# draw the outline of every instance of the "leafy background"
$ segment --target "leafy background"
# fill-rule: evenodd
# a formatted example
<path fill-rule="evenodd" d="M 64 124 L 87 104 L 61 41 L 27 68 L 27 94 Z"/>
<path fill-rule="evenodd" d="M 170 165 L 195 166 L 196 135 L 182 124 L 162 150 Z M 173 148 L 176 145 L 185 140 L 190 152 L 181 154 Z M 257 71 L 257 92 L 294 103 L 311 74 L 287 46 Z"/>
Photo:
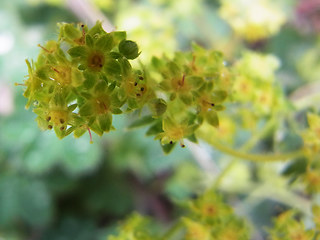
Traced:
<path fill-rule="evenodd" d="M 130 118 L 117 117 L 113 122 L 117 130 L 102 137 L 94 137 L 94 144 L 90 144 L 88 135 L 76 140 L 71 136 L 59 141 L 52 132 L 41 132 L 36 125 L 34 113 L 24 110 L 26 100 L 22 95 L 22 87 L 15 87 L 14 83 L 21 83 L 28 71 L 24 59 L 35 59 L 39 51 L 37 44 L 42 44 L 47 40 L 57 38 L 57 22 L 78 22 L 93 23 L 91 17 L 77 8 L 78 1 L 46 0 L 1 0 L 0 5 L 0 211 L 0 239 L 104 239 L 115 230 L 118 223 L 134 210 L 154 217 L 163 225 L 170 223 L 179 213 L 178 205 L 210 186 L 232 159 L 225 156 L 203 143 L 198 146 L 188 142 L 186 149 L 177 148 L 169 155 L 164 155 L 158 142 L 145 135 L 145 129 L 128 130 Z M 151 56 L 171 55 L 175 50 L 189 50 L 193 41 L 205 47 L 218 49 L 225 53 L 228 60 L 233 61 L 246 47 L 255 48 L 241 39 L 234 41 L 232 29 L 218 14 L 220 2 L 213 0 L 179 0 L 175 1 L 159 0 L 94 0 L 84 2 L 108 18 L 118 30 L 127 30 L 129 39 L 136 40 L 142 51 L 141 58 L 144 63 L 149 63 Z M 237 160 L 218 188 L 224 193 L 227 199 L 235 208 L 237 213 L 248 219 L 254 227 L 253 239 L 264 239 L 266 227 L 273 225 L 270 218 L 289 206 L 305 209 L 308 203 L 303 197 L 293 195 L 286 187 L 288 179 L 278 173 L 286 169 L 286 164 L 255 164 Z M 275 54 L 281 60 L 281 67 L 277 74 L 277 80 L 288 95 L 307 84 L 319 80 L 319 46 L 316 33 L 320 30 L 320 21 L 299 18 L 296 9 L 299 1 L 281 1 L 286 11 L 287 21 L 278 34 L 266 40 L 261 51 Z M 287 130 L 284 148 L 297 142 L 295 134 Z M 272 148 L 272 139 L 255 149 L 258 151 Z M 297 106 L 315 107 L 313 101 L 301 102 Z M 247 135 L 245 131 L 240 134 L 238 142 Z"/>

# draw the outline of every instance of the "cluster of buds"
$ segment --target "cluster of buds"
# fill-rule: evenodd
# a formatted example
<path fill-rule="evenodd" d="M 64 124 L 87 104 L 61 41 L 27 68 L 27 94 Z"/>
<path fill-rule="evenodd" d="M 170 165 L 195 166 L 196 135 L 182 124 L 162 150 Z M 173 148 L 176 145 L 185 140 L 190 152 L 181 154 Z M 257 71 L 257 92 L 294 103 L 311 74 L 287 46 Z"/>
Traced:
<path fill-rule="evenodd" d="M 129 61 L 137 58 L 140 53 L 136 43 L 126 39 L 126 32 L 117 31 L 108 33 L 103 30 L 100 22 L 90 29 L 86 25 L 60 24 L 59 41 L 49 41 L 43 46 L 36 62 L 27 62 L 29 75 L 24 84 L 27 88 L 23 94 L 28 100 L 26 108 L 33 106 L 33 111 L 38 115 L 37 120 L 39 127 L 44 130 L 53 130 L 60 139 L 72 133 L 78 138 L 87 131 L 92 131 L 100 135 L 114 129 L 112 122 L 113 114 L 127 113 L 136 110 L 141 111 L 146 105 L 149 113 L 137 122 L 151 124 L 147 134 L 154 135 L 156 139 L 160 139 L 164 150 L 168 153 L 177 141 L 184 148 L 183 138 L 188 138 L 196 142 L 195 131 L 204 121 L 215 127 L 219 126 L 217 111 L 224 110 L 223 103 L 227 97 L 231 88 L 231 75 L 225 65 L 221 53 L 216 51 L 208 51 L 196 45 L 193 52 L 181 53 L 176 53 L 173 59 L 163 58 L 153 58 L 152 65 L 148 69 L 141 65 L 140 69 L 132 67 Z M 140 124 L 132 123 L 136 126 Z"/>

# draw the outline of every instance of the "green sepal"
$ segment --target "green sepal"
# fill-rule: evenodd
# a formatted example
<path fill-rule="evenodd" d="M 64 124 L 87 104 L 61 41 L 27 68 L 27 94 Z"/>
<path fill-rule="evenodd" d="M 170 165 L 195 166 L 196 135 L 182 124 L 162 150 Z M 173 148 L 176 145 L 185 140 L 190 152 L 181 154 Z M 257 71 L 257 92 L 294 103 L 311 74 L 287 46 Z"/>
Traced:
<path fill-rule="evenodd" d="M 71 134 L 76 128 L 73 126 L 71 127 L 69 127 L 69 128 L 65 130 L 65 136 L 67 136 Z"/>
<path fill-rule="evenodd" d="M 107 74 L 114 75 L 120 75 L 121 73 L 121 67 L 118 61 L 113 59 L 109 59 L 105 64 L 105 67 L 104 68 Z"/>
<path fill-rule="evenodd" d="M 149 124 L 153 122 L 154 122 L 155 119 L 150 115 L 149 115 L 138 119 L 129 125 L 128 129 L 136 128 L 144 126 Z"/>
<path fill-rule="evenodd" d="M 97 121 L 102 131 L 107 132 L 109 132 L 111 128 L 112 122 L 112 114 L 108 113 L 106 114 L 104 114 L 97 116 Z"/>
<path fill-rule="evenodd" d="M 214 111 L 208 111 L 206 115 L 206 119 L 209 124 L 215 127 L 218 127 L 219 125 L 219 121 L 217 113 Z"/>
<path fill-rule="evenodd" d="M 120 53 L 116 52 L 111 52 L 110 51 L 109 56 L 114 59 L 118 59 L 122 57 L 122 55 Z"/>
<path fill-rule="evenodd" d="M 121 114 L 124 112 L 119 108 L 112 108 L 111 112 L 113 113 L 111 114 Z"/>
<path fill-rule="evenodd" d="M 113 37 L 109 34 L 106 34 L 102 36 L 96 41 L 95 46 L 98 49 L 104 52 L 108 52 L 112 49 L 114 45 L 113 41 Z"/>
<path fill-rule="evenodd" d="M 90 124 L 90 129 L 94 132 L 100 136 L 102 136 L 104 132 L 100 127 L 98 123 L 94 122 L 95 123 Z"/>
<path fill-rule="evenodd" d="M 78 105 L 76 103 L 68 106 L 68 111 L 70 112 L 74 111 L 77 107 Z"/>
<path fill-rule="evenodd" d="M 165 154 L 169 154 L 174 148 L 176 144 L 176 142 L 171 143 L 173 144 L 166 144 L 162 145 L 160 142 L 163 151 Z"/>
<path fill-rule="evenodd" d="M 86 44 L 89 48 L 93 48 L 94 44 L 94 41 L 91 35 L 87 34 L 86 33 L 85 41 L 86 39 Z"/>
<path fill-rule="evenodd" d="M 60 139 L 64 138 L 66 136 L 65 133 L 66 133 L 65 130 L 60 130 L 60 126 L 55 126 L 53 127 L 57 137 Z"/>
<path fill-rule="evenodd" d="M 79 128 L 75 130 L 74 131 L 73 133 L 75 138 L 78 138 L 82 136 L 82 135 L 88 130 L 83 128 Z"/>
<path fill-rule="evenodd" d="M 149 107 L 153 115 L 153 117 L 159 117 L 165 113 L 167 108 L 167 104 L 164 99 L 158 98 L 157 99 L 153 99 L 149 105 Z"/>
<path fill-rule="evenodd" d="M 87 47 L 83 46 L 76 46 L 74 47 L 73 47 L 68 50 L 68 54 L 72 57 L 74 58 L 79 57 L 81 57 L 86 58 L 88 55 L 88 51 Z"/>
<path fill-rule="evenodd" d="M 181 71 L 178 65 L 174 62 L 169 62 L 167 65 L 168 69 L 169 67 L 170 72 L 173 76 L 177 76 L 181 75 Z"/>
<path fill-rule="evenodd" d="M 222 105 L 215 105 L 214 108 L 215 111 L 221 111 L 225 110 L 225 107 Z"/>
<path fill-rule="evenodd" d="M 94 89 L 94 93 L 102 93 L 106 91 L 107 87 L 107 83 L 105 81 L 101 80 L 95 85 Z"/>
<path fill-rule="evenodd" d="M 80 106 L 81 104 L 79 103 L 84 103 L 86 98 L 86 100 L 88 100 L 92 99 L 92 95 L 90 93 L 86 92 L 80 92 L 81 97 L 84 97 L 81 99 L 82 98 L 78 98 L 78 102 Z"/>
<path fill-rule="evenodd" d="M 108 87 L 108 91 L 111 92 L 115 89 L 116 85 L 116 82 L 115 81 L 111 83 Z"/>
<path fill-rule="evenodd" d="M 101 21 L 97 21 L 95 25 L 96 26 L 94 26 L 89 30 L 87 34 L 92 36 L 92 37 L 97 34 L 104 34 L 105 32 L 102 26 L 102 25 Z"/>
<path fill-rule="evenodd" d="M 135 109 L 139 107 L 136 100 L 133 98 L 128 98 L 128 99 L 127 103 L 129 108 L 131 109 Z"/>
<path fill-rule="evenodd" d="M 97 81 L 97 77 L 96 74 L 92 73 L 88 71 L 86 71 L 83 73 L 85 80 L 83 83 L 83 86 L 88 89 L 90 89 L 94 86 Z"/>
<path fill-rule="evenodd" d="M 119 60 L 119 61 L 121 65 L 121 69 L 123 76 L 129 76 L 131 74 L 132 70 L 132 69 L 131 65 L 127 59 L 123 58 L 122 58 L 120 59 Z"/>
<path fill-rule="evenodd" d="M 75 68 L 72 68 L 71 75 L 72 80 L 72 84 L 74 87 L 78 87 L 79 86 L 83 83 L 84 79 L 84 77 L 82 73 L 82 72 Z"/>
<path fill-rule="evenodd" d="M 47 130 L 48 128 L 48 122 L 44 119 L 41 117 L 39 116 L 35 119 L 38 124 L 38 127 L 42 130 Z"/>
<path fill-rule="evenodd" d="M 126 38 L 126 32 L 124 31 L 115 31 L 110 33 L 113 38 L 116 45 L 123 40 L 127 39 Z"/>
<path fill-rule="evenodd" d="M 80 38 L 82 34 L 80 30 L 76 28 L 73 24 L 70 24 L 64 23 L 61 27 L 60 33 L 63 35 L 59 37 L 68 38 L 72 40 L 79 38 Z"/>
<path fill-rule="evenodd" d="M 222 90 L 215 90 L 214 92 L 213 90 L 212 97 L 212 101 L 215 103 L 219 103 L 225 100 L 227 96 L 227 92 Z"/>
<path fill-rule="evenodd" d="M 36 74 L 37 77 L 43 80 L 49 79 L 48 78 L 48 68 L 46 67 L 42 67 L 37 69 L 35 74 Z"/>
<path fill-rule="evenodd" d="M 204 81 L 202 77 L 196 76 L 187 76 L 186 78 L 185 76 L 185 81 L 195 89 L 199 89 L 202 85 Z"/>
<path fill-rule="evenodd" d="M 179 94 L 179 98 L 181 99 L 183 103 L 189 106 L 192 104 L 193 100 L 193 95 L 190 93 L 186 93 L 182 94 Z"/>
<path fill-rule="evenodd" d="M 147 136 L 156 135 L 162 132 L 163 132 L 162 123 L 162 121 L 158 121 L 154 124 L 147 130 L 146 135 Z"/>
<path fill-rule="evenodd" d="M 169 98 L 171 102 L 172 101 L 176 98 L 176 93 L 172 93 Z"/>
<path fill-rule="evenodd" d="M 87 66 L 84 64 L 80 64 L 78 67 L 79 70 L 83 70 L 82 71 L 87 69 Z"/>
<path fill-rule="evenodd" d="M 86 103 L 80 107 L 79 112 L 80 116 L 90 116 L 94 114 L 94 110 L 92 105 L 90 103 Z"/>
<path fill-rule="evenodd" d="M 198 139 L 196 138 L 195 134 L 192 134 L 188 136 L 187 139 L 192 142 L 197 144 L 198 143 Z"/>
<path fill-rule="evenodd" d="M 152 66 L 159 70 L 160 69 L 163 67 L 163 63 L 160 59 L 156 57 L 152 57 L 151 62 Z"/>
<path fill-rule="evenodd" d="M 51 106 L 65 106 L 65 102 L 66 104 L 65 100 L 66 96 L 65 95 L 61 93 L 58 93 L 56 94 L 51 98 L 50 103 Z"/>
<path fill-rule="evenodd" d="M 206 86 L 206 90 L 210 92 L 211 92 L 214 87 L 214 85 L 213 81 L 209 81 L 211 82 L 207 82 Z"/>

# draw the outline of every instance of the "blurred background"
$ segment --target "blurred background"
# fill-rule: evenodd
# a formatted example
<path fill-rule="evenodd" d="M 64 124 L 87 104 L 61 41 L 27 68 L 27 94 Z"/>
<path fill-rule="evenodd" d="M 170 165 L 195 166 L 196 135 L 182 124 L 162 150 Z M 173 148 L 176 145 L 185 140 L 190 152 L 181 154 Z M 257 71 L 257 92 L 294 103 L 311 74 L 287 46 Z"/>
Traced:
<path fill-rule="evenodd" d="M 129 39 L 136 41 L 142 51 L 140 60 L 147 65 L 152 56 L 172 55 L 176 50 L 190 50 L 191 43 L 195 42 L 206 48 L 213 48 L 223 52 L 228 62 L 232 63 L 247 49 L 272 54 L 277 57 L 280 66 L 276 76 L 285 93 L 293 99 L 303 100 L 306 94 L 300 94 L 305 90 L 312 89 L 309 95 L 319 92 L 320 60 L 320 47 L 318 39 L 320 28 L 320 0 L 310 0 L 253 1 L 247 0 L 228 1 L 208 0 L 69 0 L 1 0 L 0 5 L 0 234 L 0 240 L 39 239 L 107 239 L 108 235 L 114 232 L 118 223 L 133 211 L 152 216 L 164 225 L 169 223 L 180 213 L 175 204 L 192 197 L 207 188 L 231 160 L 203 143 L 198 146 L 188 143 L 185 149 L 177 148 L 169 155 L 163 155 L 159 142 L 145 136 L 145 129 L 127 130 L 130 119 L 117 115 L 113 123 L 117 130 L 102 137 L 94 136 L 94 144 L 90 144 L 88 134 L 77 140 L 70 136 L 60 141 L 52 131 L 41 132 L 38 128 L 32 110 L 25 110 L 26 99 L 22 95 L 24 88 L 13 83 L 22 83 L 27 73 L 26 59 L 36 59 L 39 52 L 37 45 L 58 37 L 57 22 L 82 22 L 91 26 L 98 20 L 102 20 L 106 31 L 114 29 L 127 31 Z M 256 177 L 257 165 L 245 162 L 236 162 L 225 180 L 219 186 L 240 214 L 253 221 L 257 230 L 253 239 L 263 239 L 266 226 L 271 226 L 270 217 L 274 212 L 275 201 L 280 206 L 290 203 L 290 196 L 268 199 L 263 191 L 258 191 L 265 181 Z M 284 187 L 285 181 L 276 174 L 282 166 L 259 166 L 261 176 L 274 177 L 277 186 Z M 299 100 L 298 108 L 312 103 Z M 290 204 L 304 206 L 305 201 Z M 257 197 L 250 195 L 254 189 Z M 239 199 L 245 199 L 240 204 Z"/>

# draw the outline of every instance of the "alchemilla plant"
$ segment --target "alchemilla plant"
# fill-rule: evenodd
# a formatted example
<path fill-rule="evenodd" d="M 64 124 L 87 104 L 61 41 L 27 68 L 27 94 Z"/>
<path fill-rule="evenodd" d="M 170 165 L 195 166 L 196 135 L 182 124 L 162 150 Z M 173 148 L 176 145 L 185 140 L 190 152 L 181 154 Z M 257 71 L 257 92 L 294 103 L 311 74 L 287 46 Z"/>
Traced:
<path fill-rule="evenodd" d="M 26 60 L 28 68 L 28 76 L 24 83 L 25 87 L 24 95 L 28 100 L 25 108 L 32 107 L 39 129 L 53 131 L 61 139 L 71 134 L 78 138 L 88 131 L 92 142 L 91 132 L 101 135 L 115 129 L 113 125 L 113 115 L 118 114 L 127 114 L 138 111 L 140 117 L 130 125 L 130 128 L 149 125 L 146 134 L 159 140 L 164 152 L 169 153 L 177 144 L 184 148 L 186 139 L 196 143 L 200 138 L 219 150 L 232 156 L 258 162 L 294 160 L 292 166 L 302 159 L 306 167 L 293 178 L 301 183 L 308 194 L 314 194 L 320 192 L 320 117 L 316 112 L 307 114 L 309 128 L 299 131 L 303 144 L 290 152 L 259 155 L 246 153 L 252 148 L 256 141 L 273 127 L 277 116 L 289 119 L 295 109 L 276 83 L 274 72 L 281 64 L 275 56 L 246 51 L 234 64 L 228 63 L 221 52 L 213 50 L 207 50 L 194 43 L 190 52 L 176 52 L 171 59 L 165 56 L 161 58 L 153 57 L 149 65 L 144 65 L 137 60 L 141 51 L 136 42 L 127 39 L 126 32 L 116 31 L 107 33 L 103 29 L 100 21 L 90 28 L 83 24 L 59 23 L 59 37 L 57 41 L 49 41 L 43 45 L 39 45 L 41 51 L 36 61 Z M 158 232 L 153 226 L 153 222 L 138 214 L 134 214 L 121 225 L 118 236 L 111 236 L 109 240 L 126 239 L 171 239 L 178 236 L 180 239 L 199 240 L 217 239 L 222 240 L 250 239 L 250 224 L 235 214 L 232 208 L 227 205 L 216 191 L 216 186 L 221 179 L 219 177 L 215 186 L 196 199 L 185 204 L 184 215 L 165 233 Z M 281 214 L 275 221 L 275 228 L 270 230 L 270 239 L 317 239 L 319 230 L 319 207 L 315 205 L 312 212 L 314 219 L 314 229 L 307 229 L 294 210 Z M 238 150 L 228 146 L 237 135 L 237 129 L 249 129 L 258 123 L 264 124 L 263 131 Z M 257 36 L 250 35 L 244 27 L 239 34 L 245 34 L 250 42 L 269 34 L 274 34 L 275 28 L 262 29 Z M 221 10 L 224 17 L 231 18 L 223 12 L 227 5 Z M 295 174 L 294 169 L 289 174 Z"/>
<path fill-rule="evenodd" d="M 149 113 L 133 125 L 151 124 L 147 134 L 153 135 L 160 140 L 165 151 L 169 151 L 177 142 L 184 147 L 183 139 L 187 138 L 195 141 L 195 131 L 204 121 L 215 127 L 219 126 L 218 111 L 224 110 L 223 103 L 231 90 L 231 75 L 224 63 L 222 53 L 215 51 L 207 51 L 194 44 L 194 51 L 189 53 L 176 53 L 173 59 L 164 59 L 153 58 L 152 63 L 152 69 L 148 70 L 143 66 L 136 68 L 131 67 L 130 61 L 139 57 L 139 49 L 136 43 L 126 39 L 126 33 L 118 31 L 106 33 L 99 22 L 89 30 L 86 25 L 61 24 L 59 37 L 58 41 L 49 41 L 43 46 L 37 61 L 31 63 L 27 60 L 29 72 L 29 78 L 25 81 L 26 89 L 24 95 L 28 100 L 26 107 L 33 106 L 33 111 L 38 115 L 37 120 L 39 127 L 44 130 L 54 130 L 59 139 L 73 133 L 75 137 L 80 137 L 87 131 L 92 131 L 100 135 L 114 129 L 112 125 L 112 115 L 117 114 L 123 114 L 148 108 Z"/>

